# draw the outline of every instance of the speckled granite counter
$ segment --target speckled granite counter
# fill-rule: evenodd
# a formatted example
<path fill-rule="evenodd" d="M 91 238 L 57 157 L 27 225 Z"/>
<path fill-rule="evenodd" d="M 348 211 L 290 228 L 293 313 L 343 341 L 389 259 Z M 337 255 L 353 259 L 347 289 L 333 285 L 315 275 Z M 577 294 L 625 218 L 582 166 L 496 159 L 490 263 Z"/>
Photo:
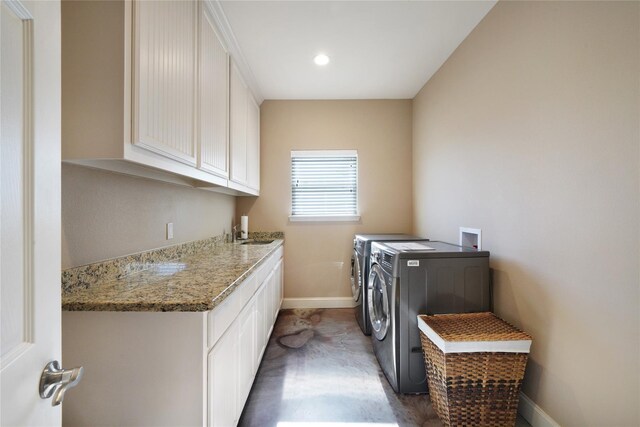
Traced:
<path fill-rule="evenodd" d="M 222 302 L 228 295 L 284 242 L 283 233 L 259 233 L 249 237 L 258 240 L 274 239 L 272 243 L 259 245 L 244 245 L 223 243 L 220 237 L 179 245 L 85 266 L 65 270 L 62 274 L 62 309 L 66 311 L 172 311 L 201 312 L 210 310 Z"/>

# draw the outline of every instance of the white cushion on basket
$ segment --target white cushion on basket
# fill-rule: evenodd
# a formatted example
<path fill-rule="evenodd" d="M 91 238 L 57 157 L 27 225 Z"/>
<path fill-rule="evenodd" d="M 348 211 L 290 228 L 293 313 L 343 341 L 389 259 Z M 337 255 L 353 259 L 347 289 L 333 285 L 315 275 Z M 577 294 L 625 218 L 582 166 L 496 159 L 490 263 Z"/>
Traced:
<path fill-rule="evenodd" d="M 521 353 L 529 353 L 532 340 L 492 341 L 446 341 L 439 336 L 430 326 L 425 323 L 423 319 L 419 316 L 417 317 L 419 329 L 445 354 L 452 353 L 465 353 L 488 352 Z"/>

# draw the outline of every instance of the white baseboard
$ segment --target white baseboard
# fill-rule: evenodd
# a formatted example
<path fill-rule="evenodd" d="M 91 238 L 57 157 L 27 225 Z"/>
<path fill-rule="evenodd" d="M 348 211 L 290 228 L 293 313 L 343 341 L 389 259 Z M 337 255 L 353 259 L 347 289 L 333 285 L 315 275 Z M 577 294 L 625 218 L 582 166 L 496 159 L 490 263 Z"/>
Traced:
<path fill-rule="evenodd" d="M 354 301 L 352 297 L 318 297 L 316 298 L 284 298 L 282 305 L 282 309 L 307 308 L 350 308 L 354 307 Z"/>
<path fill-rule="evenodd" d="M 521 391 L 519 403 L 518 412 L 532 427 L 560 427 L 560 425 L 555 421 L 534 402 L 523 393 Z"/>

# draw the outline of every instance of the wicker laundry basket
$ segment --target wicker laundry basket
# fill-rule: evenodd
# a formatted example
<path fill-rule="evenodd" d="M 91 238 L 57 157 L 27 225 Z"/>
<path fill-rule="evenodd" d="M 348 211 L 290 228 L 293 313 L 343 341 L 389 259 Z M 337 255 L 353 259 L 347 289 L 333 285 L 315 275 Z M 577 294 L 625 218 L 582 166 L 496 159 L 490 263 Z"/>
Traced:
<path fill-rule="evenodd" d="M 482 313 L 431 315 L 419 315 L 418 320 L 428 379 L 429 394 L 435 411 L 446 426 L 515 426 L 519 396 L 532 337 L 502 320 L 492 313 Z"/>

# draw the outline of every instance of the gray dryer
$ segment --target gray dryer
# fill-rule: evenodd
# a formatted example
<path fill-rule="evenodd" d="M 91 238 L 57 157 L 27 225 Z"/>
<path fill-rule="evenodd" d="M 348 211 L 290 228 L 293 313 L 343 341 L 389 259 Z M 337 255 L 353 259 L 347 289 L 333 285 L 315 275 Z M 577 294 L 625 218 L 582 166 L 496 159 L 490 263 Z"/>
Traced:
<path fill-rule="evenodd" d="M 436 241 L 418 242 L 374 242 L 371 247 L 370 272 L 368 283 L 368 295 L 369 313 L 372 326 L 372 345 L 381 367 L 394 390 L 401 393 L 427 393 L 427 383 L 417 319 L 417 314 L 436 314 L 490 311 L 489 252 Z"/>

